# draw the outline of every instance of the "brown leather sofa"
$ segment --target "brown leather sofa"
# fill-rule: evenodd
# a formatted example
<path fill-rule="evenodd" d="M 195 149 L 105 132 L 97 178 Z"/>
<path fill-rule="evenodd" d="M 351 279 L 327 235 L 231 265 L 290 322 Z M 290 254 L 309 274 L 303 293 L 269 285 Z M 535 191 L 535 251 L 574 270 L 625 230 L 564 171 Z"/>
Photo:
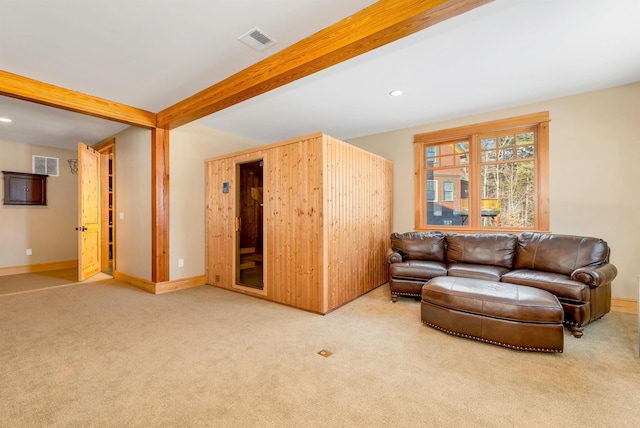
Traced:
<path fill-rule="evenodd" d="M 461 234 L 460 233 L 424 232 L 393 233 L 387 259 L 390 264 L 390 288 L 392 301 L 396 301 L 398 296 L 420 297 L 423 285 L 434 277 L 449 276 L 481 279 L 535 287 L 554 294 L 562 305 L 564 312 L 564 323 L 575 337 L 581 337 L 585 325 L 604 316 L 611 309 L 611 283 L 618 273 L 616 267 L 609 262 L 610 248 L 604 240 L 592 237 L 524 232 L 519 235 L 504 233 Z"/>

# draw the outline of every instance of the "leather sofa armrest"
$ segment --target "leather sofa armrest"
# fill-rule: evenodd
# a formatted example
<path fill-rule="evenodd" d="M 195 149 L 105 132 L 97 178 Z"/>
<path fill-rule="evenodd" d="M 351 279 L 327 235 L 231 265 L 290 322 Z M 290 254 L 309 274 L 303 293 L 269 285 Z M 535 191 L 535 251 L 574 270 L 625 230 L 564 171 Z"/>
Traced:
<path fill-rule="evenodd" d="M 611 262 L 597 267 L 585 267 L 577 269 L 572 273 L 571 278 L 572 280 L 584 283 L 590 286 L 590 288 L 595 288 L 603 284 L 610 283 L 617 275 L 617 268 Z"/>
<path fill-rule="evenodd" d="M 388 249 L 386 254 L 387 262 L 390 264 L 395 263 L 399 263 L 403 261 L 402 255 L 399 253 L 390 248 L 391 249 Z"/>

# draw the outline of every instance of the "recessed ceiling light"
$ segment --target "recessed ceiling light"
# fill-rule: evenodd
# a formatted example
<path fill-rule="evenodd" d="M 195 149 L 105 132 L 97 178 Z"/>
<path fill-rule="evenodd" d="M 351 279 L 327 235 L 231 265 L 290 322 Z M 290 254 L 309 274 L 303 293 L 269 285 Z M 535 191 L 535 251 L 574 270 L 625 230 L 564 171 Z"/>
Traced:
<path fill-rule="evenodd" d="M 403 94 L 403 91 L 401 90 L 394 90 L 390 92 L 389 95 L 395 97 L 399 96 Z"/>
<path fill-rule="evenodd" d="M 12 119 L 4 117 L 0 117 L 0 122 L 3 122 L 8 123 L 12 122 Z"/>

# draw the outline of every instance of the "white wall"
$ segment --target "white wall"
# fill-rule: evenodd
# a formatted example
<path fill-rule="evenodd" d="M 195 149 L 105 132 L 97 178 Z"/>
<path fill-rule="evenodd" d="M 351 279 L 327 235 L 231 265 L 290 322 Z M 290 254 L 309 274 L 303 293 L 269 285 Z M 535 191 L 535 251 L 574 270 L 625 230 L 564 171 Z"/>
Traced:
<path fill-rule="evenodd" d="M 37 155 L 59 158 L 59 176 L 48 176 L 47 181 L 47 206 L 13 206 L 0 204 L 0 268 L 77 260 L 77 213 L 77 176 L 71 174 L 67 159 L 77 159 L 77 151 L 0 140 L 0 171 L 25 172 L 32 173 L 32 155 Z M 4 181 L 1 182 L 0 189 L 4 197 Z M 32 249 L 32 256 L 26 256 L 26 249 Z"/>
<path fill-rule="evenodd" d="M 169 164 L 170 176 L 170 280 L 176 280 L 205 274 L 205 159 L 258 146 L 258 142 L 193 124 L 189 124 L 171 131 L 170 136 L 170 160 Z M 184 259 L 184 267 L 178 267 L 178 259 Z"/>
<path fill-rule="evenodd" d="M 120 272 L 151 281 L 151 130 L 131 127 L 115 135 L 115 204 L 114 209 L 115 245 L 115 269 Z M 125 218 L 120 218 L 121 213 Z"/>
<path fill-rule="evenodd" d="M 169 174 L 170 180 L 169 199 L 170 203 L 169 226 L 170 280 L 188 278 L 205 274 L 205 159 L 216 156 L 257 146 L 257 142 L 193 124 L 189 124 L 171 131 L 169 138 Z M 114 219 L 116 242 L 115 261 L 116 271 L 150 281 L 152 268 L 151 225 L 151 130 L 132 127 L 115 135 L 115 204 Z M 178 259 L 184 259 L 184 267 L 178 267 Z"/>
<path fill-rule="evenodd" d="M 393 230 L 399 232 L 414 230 L 414 178 L 413 135 L 421 133 L 543 111 L 550 111 L 550 228 L 553 233 L 593 236 L 605 239 L 612 249 L 611 261 L 617 266 L 619 272 L 612 288 L 613 297 L 637 299 L 637 277 L 640 273 L 640 199 L 639 195 L 640 171 L 637 162 L 640 157 L 640 82 L 633 84 L 496 111 L 349 140 L 348 142 L 386 157 L 394 162 L 394 185 Z"/>

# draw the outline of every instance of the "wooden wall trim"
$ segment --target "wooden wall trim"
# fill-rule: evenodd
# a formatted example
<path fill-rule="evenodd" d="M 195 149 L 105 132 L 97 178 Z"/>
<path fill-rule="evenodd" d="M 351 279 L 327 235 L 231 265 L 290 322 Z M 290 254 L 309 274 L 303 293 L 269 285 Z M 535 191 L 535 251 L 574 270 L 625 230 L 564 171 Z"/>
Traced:
<path fill-rule="evenodd" d="M 116 280 L 121 281 L 148 292 L 154 294 L 155 294 L 156 284 L 155 282 L 147 280 L 115 270 L 113 273 L 113 278 Z"/>
<path fill-rule="evenodd" d="M 112 136 L 90 147 L 99 152 L 103 152 L 106 149 L 110 149 L 111 147 L 115 147 L 115 137 Z"/>
<path fill-rule="evenodd" d="M 614 312 L 619 312 L 633 314 L 638 314 L 638 304 L 637 300 L 624 298 L 619 298 L 613 297 L 611 300 L 611 310 Z"/>
<path fill-rule="evenodd" d="M 151 186 L 152 200 L 152 216 L 151 220 L 152 230 L 152 282 L 164 282 L 169 280 L 169 165 L 169 131 L 159 128 L 152 128 L 152 182 Z"/>
<path fill-rule="evenodd" d="M 123 282 L 150 293 L 158 295 L 193 287 L 205 285 L 205 276 L 203 275 L 176 280 L 159 282 L 150 281 L 115 270 L 113 275 L 114 279 Z"/>
<path fill-rule="evenodd" d="M 183 289 L 190 288 L 202 285 L 205 285 L 205 275 L 202 275 L 178 280 L 174 280 L 158 283 L 155 286 L 155 294 L 162 294 L 170 292 L 178 291 Z"/>
<path fill-rule="evenodd" d="M 549 111 L 540 112 L 502 119 L 494 120 L 438 130 L 414 135 L 414 144 L 418 145 L 427 142 L 435 142 L 438 140 L 445 140 L 468 137 L 469 135 L 513 128 L 517 128 L 536 125 L 540 123 L 546 123 L 550 122 L 550 115 Z"/>
<path fill-rule="evenodd" d="M 111 120 L 127 124 L 149 128 L 156 125 L 156 114 L 151 112 L 78 92 L 4 71 L 0 70 L 0 94 L 10 97 L 96 117 L 103 119 Z"/>
<path fill-rule="evenodd" d="M 78 264 L 78 260 L 70 260 L 68 261 L 52 262 L 37 264 L 18 266 L 6 267 L 0 268 L 0 276 L 39 272 L 48 271 L 68 269 L 77 269 Z"/>
<path fill-rule="evenodd" d="M 198 119 L 322 70 L 429 27 L 435 24 L 491 2 L 492 0 L 381 0 L 351 16 L 346 18 L 212 86 L 158 113 L 158 127 L 172 129 Z"/>

